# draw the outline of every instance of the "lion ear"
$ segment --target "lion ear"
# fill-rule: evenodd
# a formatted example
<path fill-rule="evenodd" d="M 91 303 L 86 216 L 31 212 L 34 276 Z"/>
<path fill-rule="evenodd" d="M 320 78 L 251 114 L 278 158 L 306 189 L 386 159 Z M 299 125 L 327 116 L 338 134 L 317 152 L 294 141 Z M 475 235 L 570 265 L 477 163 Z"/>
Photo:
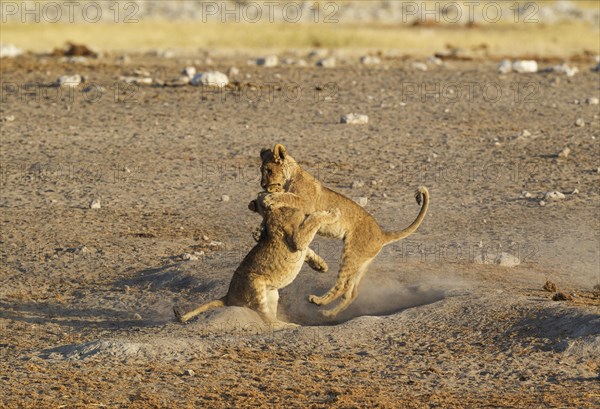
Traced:
<path fill-rule="evenodd" d="M 248 205 L 248 209 L 254 212 L 258 212 L 258 206 L 256 200 L 251 200 Z"/>
<path fill-rule="evenodd" d="M 268 157 L 271 152 L 271 150 L 267 148 L 263 148 L 262 150 L 261 148 L 260 155 L 262 161 L 263 159 L 263 161 Z"/>
<path fill-rule="evenodd" d="M 279 159 L 283 160 L 288 155 L 284 146 L 280 144 L 276 144 L 273 150 L 274 157 L 277 159 Z"/>

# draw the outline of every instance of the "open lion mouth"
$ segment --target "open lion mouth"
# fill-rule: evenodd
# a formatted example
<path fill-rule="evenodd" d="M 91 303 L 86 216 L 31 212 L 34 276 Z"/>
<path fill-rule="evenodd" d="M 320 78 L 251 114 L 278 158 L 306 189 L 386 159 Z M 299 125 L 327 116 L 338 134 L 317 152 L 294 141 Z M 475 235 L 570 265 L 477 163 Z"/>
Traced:
<path fill-rule="evenodd" d="M 281 184 L 269 184 L 266 189 L 268 193 L 279 192 L 283 189 L 282 188 Z"/>

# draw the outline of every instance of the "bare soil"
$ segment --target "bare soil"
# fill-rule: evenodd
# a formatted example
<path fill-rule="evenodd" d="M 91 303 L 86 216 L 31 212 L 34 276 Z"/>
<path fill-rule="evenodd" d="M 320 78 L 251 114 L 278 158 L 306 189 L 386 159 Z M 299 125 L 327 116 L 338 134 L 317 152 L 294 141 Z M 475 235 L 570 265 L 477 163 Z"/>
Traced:
<path fill-rule="evenodd" d="M 581 72 L 572 78 L 556 73 L 499 75 L 494 61 L 451 61 L 423 72 L 413 69 L 409 58 L 385 58 L 381 66 L 367 67 L 341 59 L 336 68 L 280 66 L 271 69 L 247 65 L 245 56 L 217 58 L 211 66 L 191 58 L 164 59 L 139 55 L 123 66 L 111 55 L 72 64 L 55 57 L 30 55 L 1 61 L 2 99 L 0 114 L 2 129 L 0 319 L 0 407 L 163 407 L 406 407 L 592 408 L 600 405 L 600 299 L 592 287 L 600 283 L 599 154 L 600 130 L 598 106 L 586 104 L 586 99 L 599 96 L 599 74 L 591 71 L 594 61 L 577 61 Z M 283 142 L 292 156 L 328 186 L 352 198 L 368 197 L 366 208 L 389 230 L 408 226 L 419 211 L 412 194 L 417 186 L 426 185 L 431 193 L 431 209 L 417 234 L 384 249 L 370 268 L 354 304 L 335 321 L 326 321 L 306 296 L 326 291 L 334 282 L 342 243 L 317 237 L 312 247 L 328 261 L 331 271 L 319 274 L 305 267 L 296 281 L 281 292 L 281 316 L 303 327 L 275 332 L 263 328 L 254 312 L 235 307 L 212 311 L 185 325 L 174 322 L 171 309 L 175 303 L 187 309 L 224 294 L 235 267 L 253 244 L 252 233 L 261 220 L 246 207 L 259 190 L 259 150 Z M 200 70 L 241 69 L 231 86 L 219 92 L 198 87 L 128 86 L 118 78 L 144 68 L 153 78 L 168 81 L 192 63 Z M 482 252 L 515 254 L 522 263 L 512 268 L 473 262 Z M 50 87 L 61 74 L 80 73 L 87 81 L 72 91 Z M 369 115 L 368 125 L 341 125 L 340 116 L 351 112 Z M 549 279 L 572 300 L 555 301 L 543 285 Z M 546 191 L 564 192 L 566 199 L 539 204 Z M 181 255 L 196 252 L 199 260 L 183 261 Z M 100 209 L 89 209 L 93 199 L 100 199 Z M 566 158 L 557 156 L 567 146 L 571 152 Z M 585 127 L 574 125 L 582 117 Z"/>

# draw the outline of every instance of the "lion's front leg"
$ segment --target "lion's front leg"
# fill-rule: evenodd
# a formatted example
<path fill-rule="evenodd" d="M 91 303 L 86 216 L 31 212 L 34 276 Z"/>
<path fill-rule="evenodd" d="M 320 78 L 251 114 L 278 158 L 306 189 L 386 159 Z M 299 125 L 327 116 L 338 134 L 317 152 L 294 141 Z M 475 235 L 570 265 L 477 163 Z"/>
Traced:
<path fill-rule="evenodd" d="M 299 250 L 306 250 L 313 239 L 316 233 L 323 225 L 335 223 L 339 220 L 341 213 L 339 209 L 336 208 L 325 211 L 320 211 L 312 213 L 308 216 L 306 218 L 292 235 L 292 242 L 295 248 Z"/>
<path fill-rule="evenodd" d="M 321 272 L 328 272 L 328 266 L 324 259 L 316 253 L 309 247 L 306 252 L 305 261 L 313 270 Z"/>
<path fill-rule="evenodd" d="M 306 201 L 299 196 L 289 192 L 275 192 L 269 194 L 263 199 L 263 203 L 266 208 L 273 209 L 281 207 L 290 207 L 295 208 L 302 209 L 306 206 Z"/>

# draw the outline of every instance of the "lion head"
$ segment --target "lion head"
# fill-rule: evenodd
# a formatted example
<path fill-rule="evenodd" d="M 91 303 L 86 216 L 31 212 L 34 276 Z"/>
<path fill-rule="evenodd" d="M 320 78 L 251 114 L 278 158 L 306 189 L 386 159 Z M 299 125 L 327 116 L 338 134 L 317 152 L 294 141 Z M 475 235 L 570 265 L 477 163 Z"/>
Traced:
<path fill-rule="evenodd" d="M 283 190 L 287 182 L 290 180 L 292 171 L 296 162 L 286 151 L 285 147 L 280 144 L 276 144 L 273 150 L 269 149 L 262 149 L 260 153 L 262 162 L 261 169 L 261 187 L 270 193 Z"/>

